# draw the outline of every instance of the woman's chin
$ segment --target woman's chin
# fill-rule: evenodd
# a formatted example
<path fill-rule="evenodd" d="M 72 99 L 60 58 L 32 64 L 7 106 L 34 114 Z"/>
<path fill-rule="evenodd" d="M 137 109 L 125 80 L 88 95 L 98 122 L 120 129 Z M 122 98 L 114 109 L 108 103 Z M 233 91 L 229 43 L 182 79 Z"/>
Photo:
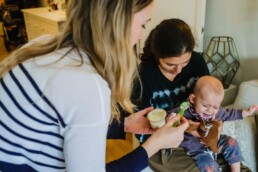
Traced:
<path fill-rule="evenodd" d="M 172 74 L 174 77 L 180 73 L 177 72 L 169 72 L 171 76 Z"/>

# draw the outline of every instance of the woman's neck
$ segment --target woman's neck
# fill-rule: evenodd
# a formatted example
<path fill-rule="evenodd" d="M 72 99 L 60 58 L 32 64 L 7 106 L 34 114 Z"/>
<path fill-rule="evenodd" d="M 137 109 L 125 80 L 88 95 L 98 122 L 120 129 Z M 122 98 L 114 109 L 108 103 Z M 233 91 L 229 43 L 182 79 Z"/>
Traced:
<path fill-rule="evenodd" d="M 173 81 L 174 81 L 174 80 L 177 75 L 174 75 L 164 70 L 159 66 L 159 68 L 161 72 L 168 80 Z"/>

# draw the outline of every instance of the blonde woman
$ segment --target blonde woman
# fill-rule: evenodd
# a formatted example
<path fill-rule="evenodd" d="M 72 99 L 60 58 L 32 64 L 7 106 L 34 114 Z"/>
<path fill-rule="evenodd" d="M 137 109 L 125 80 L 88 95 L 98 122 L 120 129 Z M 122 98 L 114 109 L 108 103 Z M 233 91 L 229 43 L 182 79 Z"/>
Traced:
<path fill-rule="evenodd" d="M 184 118 L 183 124 L 176 128 L 170 127 L 180 118 L 177 116 L 172 118 L 160 129 L 154 132 L 151 138 L 131 153 L 117 161 L 105 164 L 105 149 L 108 125 L 114 120 L 120 120 L 119 107 L 129 112 L 133 112 L 133 105 L 130 100 L 131 86 L 135 73 L 136 60 L 131 47 L 141 38 L 144 26 L 150 19 L 153 6 L 153 0 L 68 0 L 67 9 L 67 21 L 66 26 L 62 34 L 38 38 L 15 52 L 1 64 L 0 73 L 1 78 L 0 97 L 0 171 L 90 171 L 140 171 L 148 165 L 148 158 L 160 149 L 165 148 L 177 147 L 182 142 L 184 130 L 189 126 Z M 153 133 L 144 117 L 153 108 L 147 108 L 126 118 L 124 122 L 126 132 L 142 132 Z"/>

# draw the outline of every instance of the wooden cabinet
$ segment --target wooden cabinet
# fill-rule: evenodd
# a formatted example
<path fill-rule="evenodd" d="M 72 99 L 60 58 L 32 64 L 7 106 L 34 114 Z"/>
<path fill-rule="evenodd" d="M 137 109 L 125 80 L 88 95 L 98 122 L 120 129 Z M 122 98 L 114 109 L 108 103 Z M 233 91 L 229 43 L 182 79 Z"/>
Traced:
<path fill-rule="evenodd" d="M 57 33 L 62 30 L 63 26 L 64 23 L 66 19 L 65 12 L 63 11 L 53 11 L 49 12 L 47 8 L 32 8 L 30 9 L 26 9 L 22 10 L 24 16 L 26 29 L 28 38 L 28 40 L 32 40 L 32 39 L 45 34 L 50 34 Z"/>

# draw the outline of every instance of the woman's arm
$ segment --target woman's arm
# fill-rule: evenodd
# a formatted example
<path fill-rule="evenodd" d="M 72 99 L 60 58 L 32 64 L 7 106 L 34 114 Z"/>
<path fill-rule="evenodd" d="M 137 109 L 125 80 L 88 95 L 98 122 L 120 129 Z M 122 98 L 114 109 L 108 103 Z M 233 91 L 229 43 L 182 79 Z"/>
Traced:
<path fill-rule="evenodd" d="M 70 171 L 74 172 L 81 171 L 105 171 L 105 166 L 106 138 L 108 126 L 110 118 L 110 91 L 107 83 L 97 74 L 85 65 L 78 67 L 69 66 L 61 68 L 60 70 L 56 70 L 48 81 L 44 92 L 50 99 L 61 114 L 61 117 L 65 124 L 65 127 L 61 127 L 59 133 L 65 138 L 61 144 L 64 149 L 59 153 L 64 155 L 66 171 Z M 48 149 L 43 151 L 49 151 Z"/>
<path fill-rule="evenodd" d="M 119 159 L 106 164 L 106 171 L 109 172 L 127 172 L 140 171 L 148 166 L 148 155 L 146 151 L 143 147 L 140 146 L 128 154 Z"/>
<path fill-rule="evenodd" d="M 177 127 L 172 127 L 172 125 L 180 119 L 179 115 L 175 116 L 177 117 L 170 117 L 165 125 L 161 128 L 155 131 L 151 137 L 139 147 L 130 153 L 123 157 L 115 161 L 110 162 L 106 166 L 106 170 L 109 171 L 116 172 L 124 171 L 122 172 L 140 171 L 148 166 L 148 158 L 155 154 L 158 150 L 168 148 L 175 148 L 179 146 L 183 139 L 183 136 L 184 132 L 188 126 L 188 122 L 187 121 L 183 116 L 181 125 Z"/>

